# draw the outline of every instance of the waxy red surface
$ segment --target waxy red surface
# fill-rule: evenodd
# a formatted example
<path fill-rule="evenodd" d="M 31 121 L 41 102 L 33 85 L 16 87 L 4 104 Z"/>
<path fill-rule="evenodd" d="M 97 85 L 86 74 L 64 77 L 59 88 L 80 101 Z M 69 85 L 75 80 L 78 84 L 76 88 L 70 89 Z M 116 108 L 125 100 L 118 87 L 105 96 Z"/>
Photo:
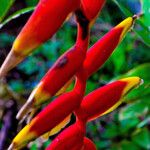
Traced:
<path fill-rule="evenodd" d="M 79 74 L 79 77 L 76 78 L 76 83 L 74 89 L 70 92 L 68 92 L 60 96 L 53 101 L 40 112 L 31 122 L 30 131 L 35 131 L 36 135 L 39 136 L 51 130 L 52 129 L 62 121 L 63 121 L 65 117 L 66 117 L 73 112 L 72 111 L 78 108 L 83 98 L 86 84 L 86 80 L 85 80 L 81 77 L 83 76 Z"/>
<path fill-rule="evenodd" d="M 43 84 L 43 90 L 49 93 L 50 93 L 51 96 L 55 95 L 58 90 L 77 72 L 82 65 L 85 58 L 88 45 L 89 39 L 89 34 L 87 34 L 87 36 L 84 40 L 82 37 L 82 33 L 83 33 L 82 29 L 79 24 L 78 29 L 78 35 L 76 43 L 74 47 L 72 48 L 59 58 L 53 66 L 47 73 L 43 78 L 42 80 Z M 89 28 L 88 31 L 86 32 L 89 32 Z"/>
<path fill-rule="evenodd" d="M 86 58 L 84 62 L 84 69 L 87 73 L 87 78 L 99 69 L 106 61 L 112 53 L 114 49 L 118 46 L 121 33 L 122 33 L 123 28 L 114 28 L 111 30 L 106 34 L 97 42 L 90 48 L 87 52 Z"/>
<path fill-rule="evenodd" d="M 30 51 L 34 49 L 41 44 L 51 38 L 51 37 L 60 27 L 65 20 L 69 13 L 77 9 L 80 5 L 80 0 L 70 0 L 72 1 L 64 0 L 40 0 L 35 10 L 26 24 L 18 36 L 16 40 L 17 42 L 17 46 L 14 47 L 15 52 L 19 54 L 17 55 L 27 55 L 29 52 Z"/>
<path fill-rule="evenodd" d="M 46 150 L 79 150 L 83 147 L 85 132 L 85 124 L 83 122 L 77 121 L 77 122 L 69 127 L 63 131 L 57 136 Z"/>
<path fill-rule="evenodd" d="M 84 141 L 83 150 L 97 150 L 95 144 L 89 139 L 90 138 L 84 137 Z M 81 150 L 82 150 L 82 149 L 81 148 Z"/>
<path fill-rule="evenodd" d="M 102 9 L 104 5 L 106 0 L 81 0 L 82 7 L 85 13 L 85 15 L 89 20 L 93 20 L 98 14 L 98 12 Z"/>
<path fill-rule="evenodd" d="M 81 120 L 83 120 L 88 121 L 96 118 L 97 117 L 98 117 L 113 106 L 119 101 L 122 95 L 124 89 L 127 84 L 127 82 L 120 81 L 116 81 L 112 83 L 111 83 L 96 90 L 87 95 L 82 101 L 80 105 L 80 107 L 76 112 L 77 117 Z"/>

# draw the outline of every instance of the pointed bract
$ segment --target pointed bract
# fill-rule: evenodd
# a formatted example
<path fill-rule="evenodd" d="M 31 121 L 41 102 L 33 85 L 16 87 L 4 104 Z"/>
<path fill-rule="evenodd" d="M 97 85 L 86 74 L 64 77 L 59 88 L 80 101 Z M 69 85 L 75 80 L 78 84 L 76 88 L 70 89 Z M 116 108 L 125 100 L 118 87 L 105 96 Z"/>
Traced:
<path fill-rule="evenodd" d="M 83 77 L 85 76 L 83 74 L 83 76 L 79 73 L 77 79 L 76 77 L 76 82 L 75 86 L 73 90 L 60 96 L 53 101 L 47 106 L 27 125 L 19 132 L 12 142 L 13 146 L 14 144 L 14 149 L 20 147 L 22 147 L 29 143 L 31 141 L 35 139 L 48 132 L 50 132 L 50 134 L 55 133 L 65 126 L 67 124 L 68 120 L 68 117 L 65 121 L 64 119 L 69 115 L 76 109 L 80 106 L 81 101 L 83 98 L 85 90 L 86 85 L 86 81 Z M 56 127 L 60 126 L 59 127 L 59 128 Z"/>
<path fill-rule="evenodd" d="M 89 121 L 112 111 L 120 104 L 121 104 L 123 96 L 127 94 L 130 90 L 141 84 L 141 79 L 138 77 L 131 77 L 123 79 L 122 79 L 108 84 L 92 92 L 85 97 L 82 101 L 80 107 L 76 112 L 77 117 L 81 120 Z"/>
<path fill-rule="evenodd" d="M 88 47 L 89 37 L 89 24 L 90 22 L 86 17 L 82 11 L 83 10 L 77 10 L 76 12 L 76 16 L 78 24 L 78 34 L 76 43 L 73 47 L 60 57 L 52 67 L 43 78 L 40 82 L 38 86 L 36 88 L 37 93 L 33 91 L 31 95 L 35 95 L 35 96 L 32 96 L 32 100 L 29 98 L 30 99 L 26 102 L 29 103 L 32 101 L 32 102 L 33 105 L 30 107 L 40 107 L 40 105 L 46 101 L 52 96 L 53 96 L 64 86 L 67 81 L 71 79 L 80 68 L 82 65 L 86 55 L 86 51 Z M 17 116 L 18 119 L 20 119 L 27 113 L 26 110 L 30 108 L 24 107 L 23 107 Z M 79 60 L 77 61 L 73 61 L 77 59 Z M 47 98 L 47 95 L 51 95 L 49 96 Z M 36 97 L 36 95 L 39 95 L 39 96 Z M 28 106 L 27 104 L 24 105 Z M 40 90 L 37 89 L 40 88 Z"/>
<path fill-rule="evenodd" d="M 80 0 L 70 0 L 72 1 L 64 0 L 40 0 L 35 10 L 23 28 L 14 42 L 10 53 L 12 54 L 13 52 L 13 61 L 9 54 L 6 59 L 5 58 L 4 64 L 0 70 L 0 78 L 5 75 L 6 75 L 8 71 L 15 67 L 18 64 L 36 48 L 46 41 L 52 37 L 54 33 L 58 30 L 65 20 L 66 18 L 70 13 L 71 12 L 76 10 L 80 5 Z"/>
<path fill-rule="evenodd" d="M 84 62 L 84 69 L 87 73 L 87 78 L 92 74 L 98 70 L 106 61 L 110 56 L 114 50 L 118 45 L 121 41 L 127 32 L 132 26 L 135 19 L 136 18 L 130 17 L 128 17 L 128 18 L 124 20 L 119 24 L 113 28 L 97 42 L 88 50 L 85 61 Z"/>

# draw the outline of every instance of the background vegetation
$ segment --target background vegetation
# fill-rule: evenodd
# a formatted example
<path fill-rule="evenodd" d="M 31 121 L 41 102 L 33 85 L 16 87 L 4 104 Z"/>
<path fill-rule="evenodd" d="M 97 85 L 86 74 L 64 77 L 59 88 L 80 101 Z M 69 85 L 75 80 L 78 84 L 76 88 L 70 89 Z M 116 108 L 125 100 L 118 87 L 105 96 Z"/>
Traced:
<path fill-rule="evenodd" d="M 105 149 L 114 150 L 124 150 L 128 149 L 135 150 L 150 149 L 150 54 L 149 50 L 150 44 L 150 16 L 149 12 L 150 6 L 150 1 L 146 0 L 107 0 L 107 2 L 91 31 L 91 38 L 90 45 L 92 45 L 115 25 L 128 16 L 132 16 L 134 14 L 142 13 L 141 18 L 137 20 L 133 31 L 129 32 L 123 41 L 108 60 L 99 71 L 92 76 L 88 81 L 86 92 L 86 94 L 95 89 L 115 79 L 127 76 L 137 75 L 144 79 L 144 83 L 140 88 L 136 89 L 127 96 L 125 97 L 125 101 L 118 109 L 107 115 L 88 124 L 87 130 L 87 134 L 96 144 L 98 149 L 107 150 Z M 31 91 L 59 56 L 74 44 L 76 37 L 76 25 L 72 17 L 70 20 L 66 22 L 58 32 L 47 42 L 43 45 L 22 63 L 10 72 L 4 80 L 0 82 L 0 149 L 4 150 L 10 143 L 12 139 L 21 126 L 17 129 L 18 122 L 15 120 L 15 116 L 18 110 L 29 95 Z M 11 48 L 11 47 L 14 40 L 32 12 L 38 0 L 0 0 L 0 63 L 1 65 Z M 53 137 L 43 144 L 38 140 L 29 145 L 29 147 L 24 149 L 44 149 Z"/>

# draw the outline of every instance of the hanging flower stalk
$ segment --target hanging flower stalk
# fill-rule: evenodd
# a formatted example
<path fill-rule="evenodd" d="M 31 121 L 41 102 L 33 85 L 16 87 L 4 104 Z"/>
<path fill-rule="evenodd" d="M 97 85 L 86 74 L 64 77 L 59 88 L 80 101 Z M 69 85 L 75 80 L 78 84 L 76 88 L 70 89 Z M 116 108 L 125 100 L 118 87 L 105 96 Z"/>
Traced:
<path fill-rule="evenodd" d="M 58 30 L 63 23 L 67 17 L 71 12 L 76 10 L 80 5 L 80 0 L 70 0 L 72 1 L 64 0 L 40 0 L 35 10 L 24 27 L 23 28 L 18 36 L 14 42 L 11 50 L 0 69 L 0 78 L 6 75 L 8 71 L 15 67 L 18 64 L 27 56 L 34 50 L 43 43 L 52 37 L 54 33 Z"/>
<path fill-rule="evenodd" d="M 84 60 L 86 52 L 88 45 L 89 35 L 88 26 L 86 31 L 88 34 L 83 38 L 82 38 L 85 31 L 83 31 L 81 26 L 79 25 L 78 24 L 79 27 L 77 41 L 75 45 L 58 59 L 54 65 L 53 65 L 40 82 L 36 87 L 31 94 L 29 98 L 25 104 L 19 112 L 17 116 L 17 119 L 22 119 L 31 109 L 32 108 L 36 108 L 40 107 L 40 105 L 44 103 L 57 93 L 61 88 L 77 71 L 81 66 Z M 78 59 L 78 61 L 74 61 L 77 59 Z"/>
<path fill-rule="evenodd" d="M 19 112 L 16 119 L 20 119 L 28 113 L 31 109 L 31 108 L 35 108 L 39 107 L 57 93 L 64 85 L 67 81 L 71 79 L 82 65 L 86 55 L 87 47 L 88 49 L 89 37 L 89 26 L 93 21 L 100 11 L 105 2 L 105 0 L 101 0 L 98 6 L 96 6 L 100 9 L 92 10 L 95 12 L 95 16 L 91 16 L 94 17 L 89 19 L 84 15 L 84 10 L 80 9 L 75 12 L 77 20 L 78 26 L 78 33 L 76 43 L 73 47 L 60 57 L 56 62 L 50 69 L 37 86 L 33 91 L 25 104 Z M 91 4 L 90 2 L 89 5 Z M 74 61 L 77 60 L 79 61 Z"/>
<path fill-rule="evenodd" d="M 131 28 L 133 26 L 135 19 L 136 21 L 136 16 L 132 16 L 134 17 L 129 17 L 127 18 L 115 27 L 113 28 L 98 41 L 87 51 L 86 57 L 83 64 L 83 69 L 85 72 L 85 78 L 87 79 L 103 65 L 110 56 L 112 53 L 122 40 L 126 34 Z M 59 93 L 58 91 L 58 95 L 64 92 L 71 83 L 72 83 L 73 79 L 73 78 L 68 82 L 66 83 L 64 87 L 63 86 Z"/>
<path fill-rule="evenodd" d="M 77 120 L 77 122 L 73 125 L 66 129 L 57 136 L 50 145 L 47 149 L 48 150 L 80 150 L 84 149 L 84 141 L 83 139 L 85 135 L 84 129 L 85 131 L 85 125 L 87 122 L 97 118 L 105 114 L 110 112 L 116 108 L 122 102 L 122 98 L 132 89 L 136 87 L 141 84 L 141 79 L 138 77 L 128 77 L 130 78 L 125 78 L 111 83 L 100 88 L 92 92 L 85 97 L 81 103 L 81 104 L 78 110 L 76 110 Z M 94 149 L 94 146 L 91 147 Z"/>
<path fill-rule="evenodd" d="M 38 137 L 47 132 L 51 131 L 50 135 L 59 131 L 68 121 L 69 117 L 68 117 L 74 110 L 78 108 L 81 102 L 84 93 L 85 87 L 85 85 L 87 78 L 86 79 L 87 74 L 85 69 L 81 68 L 77 74 L 77 81 L 74 89 L 70 92 L 66 93 L 62 95 L 57 98 L 52 102 L 40 113 L 23 129 L 19 133 L 13 141 L 13 146 L 17 148 L 20 147 L 24 146 L 30 141 Z M 129 27 L 127 28 L 131 27 L 133 19 L 130 19 L 130 24 L 127 20 L 127 23 L 128 24 L 124 24 L 125 20 L 123 23 L 120 23 L 124 25 L 124 28 Z M 123 87 L 119 90 L 121 90 L 125 89 L 127 85 L 130 85 L 125 83 L 120 81 L 119 80 L 119 84 L 121 82 L 121 86 L 117 88 Z M 54 129 L 53 128 L 60 124 L 63 120 L 63 124 L 60 125 L 61 127 Z M 113 37 L 110 37 L 108 32 L 105 37 L 107 39 Z M 110 32 L 110 35 L 112 35 L 112 31 L 117 31 L 112 29 Z M 96 47 L 93 46 L 92 50 L 96 50 Z M 103 56 L 101 53 L 97 53 L 102 57 Z M 114 37 L 116 35 L 118 38 L 118 35 L 114 33 Z M 94 66 L 90 65 L 88 66 L 92 67 Z M 110 89 L 109 92 L 113 92 Z M 86 120 L 84 117 L 82 120 Z M 92 55 L 91 60 L 93 56 L 94 58 L 94 55 Z M 83 116 L 81 115 L 76 115 L 79 116 Z M 97 59 L 95 63 L 97 63 Z M 109 95 L 107 94 L 105 93 L 105 95 Z M 49 124 L 46 122 L 50 122 Z M 103 63 L 99 64 L 102 65 L 102 64 Z M 89 74 L 91 74 L 90 71 Z M 137 84 L 137 83 L 138 82 L 134 83 Z M 119 98 L 121 97 L 116 97 Z M 93 109 L 92 105 L 91 106 Z M 65 118 L 67 117 L 68 119 Z M 22 140 L 19 139 L 24 139 Z"/>

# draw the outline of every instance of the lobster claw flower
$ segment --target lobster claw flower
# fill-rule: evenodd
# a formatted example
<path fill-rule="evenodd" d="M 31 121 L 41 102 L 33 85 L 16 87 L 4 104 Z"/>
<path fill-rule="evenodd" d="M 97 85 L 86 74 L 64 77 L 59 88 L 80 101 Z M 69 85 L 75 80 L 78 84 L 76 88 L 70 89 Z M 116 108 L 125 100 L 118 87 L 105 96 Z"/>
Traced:
<path fill-rule="evenodd" d="M 110 56 L 113 51 L 118 45 L 121 41 L 125 35 L 129 30 L 132 26 L 136 17 L 128 17 L 116 26 L 113 28 L 97 42 L 88 50 L 85 61 L 84 62 L 84 69 L 87 73 L 87 78 L 92 74 L 98 70 L 105 62 Z"/>
<path fill-rule="evenodd" d="M 140 85 L 142 80 L 138 77 L 131 77 L 127 78 L 121 79 L 106 85 L 94 91 L 89 94 L 83 99 L 79 108 L 76 112 L 77 117 L 81 120 L 89 121 L 97 118 L 98 117 L 108 113 L 112 111 L 119 106 L 122 102 L 123 97 L 131 90 L 139 85 Z"/>
<path fill-rule="evenodd" d="M 82 147 L 85 134 L 85 123 L 83 122 L 77 121 L 76 123 L 66 129 L 58 135 L 47 149 L 48 150 L 70 150 L 70 147 L 74 147 L 73 148 L 72 150 L 79 150 L 81 146 Z M 28 141 L 25 142 L 21 144 L 23 145 L 18 146 L 17 143 L 13 142 L 8 149 L 8 150 L 19 149 L 20 149 L 27 144 Z M 29 138 L 31 137 L 33 137 L 36 135 L 33 133 L 29 135 L 28 134 Z M 28 126 L 26 129 L 27 133 L 28 131 Z M 19 140 L 22 140 L 21 137 L 16 137 L 19 138 L 21 139 Z M 16 138 L 15 140 L 17 140 Z"/>
<path fill-rule="evenodd" d="M 63 23 L 67 17 L 71 12 L 76 10 L 80 5 L 80 0 L 70 0 L 72 1 L 64 0 L 40 0 L 35 10 L 24 27 L 23 28 L 14 42 L 11 50 L 4 62 L 0 70 L 0 77 L 5 76 L 7 72 L 13 68 L 18 64 L 35 49 L 40 45 L 52 37 L 54 33 L 58 30 Z"/>
<path fill-rule="evenodd" d="M 12 145 L 10 146 L 10 150 L 14 148 L 14 149 L 18 149 L 23 147 L 29 143 L 31 141 L 43 135 L 49 136 L 53 135 L 62 129 L 70 120 L 70 115 L 73 111 L 79 107 L 84 95 L 86 83 L 86 80 L 84 79 L 84 75 L 82 76 L 83 75 L 79 73 L 76 79 L 76 83 L 74 89 L 71 91 L 60 96 L 53 101 L 40 112 L 36 117 L 32 119 L 32 121 L 21 130 L 12 141 Z"/>
<path fill-rule="evenodd" d="M 112 29 L 97 42 L 87 51 L 87 53 L 86 57 L 84 61 L 83 69 L 86 73 L 85 74 L 85 78 L 88 79 L 88 77 L 98 70 L 106 61 L 114 50 L 119 44 L 128 31 L 132 26 L 136 17 L 134 16 L 132 17 L 130 17 L 124 20 Z M 92 6 L 94 9 L 95 3 L 90 4 L 89 0 L 86 0 L 85 3 L 87 9 L 87 13 L 89 11 Z M 65 86 L 57 93 L 59 94 L 63 92 L 65 92 L 66 88 L 70 85 L 73 79 L 70 80 L 70 81 L 65 84 Z M 102 1 L 96 0 L 97 3 L 102 4 Z M 89 10 L 88 8 L 87 1 L 89 5 Z M 90 18 L 94 18 L 95 15 L 91 15 L 94 16 Z M 83 4 L 81 5 L 84 5 L 84 1 L 82 1 Z M 41 95 L 39 91 L 39 95 Z M 105 3 L 104 0 L 103 3 Z M 98 5 L 98 4 L 96 5 L 97 7 Z M 91 12 L 90 10 L 89 14 Z M 84 8 L 85 6 L 83 7 Z"/>
<path fill-rule="evenodd" d="M 78 24 L 78 33 L 76 43 L 73 47 L 60 57 L 52 67 L 43 78 L 32 93 L 31 94 L 29 98 L 25 104 L 19 112 L 17 116 L 17 119 L 22 119 L 29 111 L 29 109 L 31 109 L 35 107 L 40 107 L 40 105 L 49 99 L 57 93 L 65 84 L 65 83 L 73 77 L 82 65 L 86 56 L 86 51 L 88 47 L 89 39 L 89 24 L 90 22 L 82 10 L 76 10 L 76 16 Z M 99 6 L 99 10 L 103 6 L 99 5 Z M 79 60 L 77 61 L 73 61 L 77 59 Z M 97 15 L 99 11 L 97 10 Z"/>
<path fill-rule="evenodd" d="M 77 121 L 77 122 L 66 129 L 59 134 L 52 142 L 48 147 L 46 150 L 71 150 L 69 149 L 74 150 L 80 150 L 82 148 L 84 140 L 85 132 L 85 123 L 80 121 Z"/>

